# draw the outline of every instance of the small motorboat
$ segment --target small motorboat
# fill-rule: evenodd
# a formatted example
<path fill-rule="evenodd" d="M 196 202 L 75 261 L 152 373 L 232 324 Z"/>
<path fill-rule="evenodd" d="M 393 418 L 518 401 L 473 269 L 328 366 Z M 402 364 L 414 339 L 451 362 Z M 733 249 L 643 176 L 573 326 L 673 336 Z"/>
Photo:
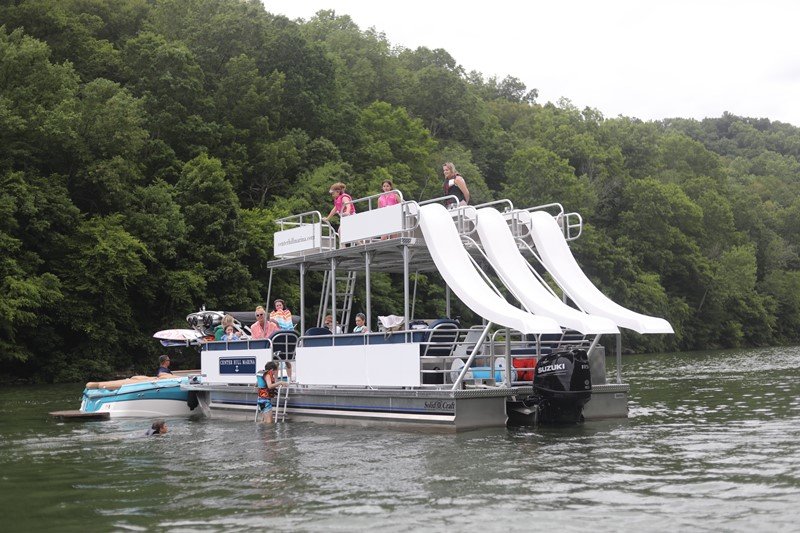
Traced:
<path fill-rule="evenodd" d="M 198 406 L 196 394 L 181 389 L 181 384 L 186 385 L 192 380 L 197 383 L 199 371 L 177 371 L 166 377 L 135 376 L 125 379 L 102 382 L 87 382 L 82 395 L 81 407 L 78 411 L 60 412 L 57 416 L 64 418 L 166 417 L 191 415 Z M 170 329 L 157 332 L 153 337 L 157 339 L 165 346 L 182 346 L 197 345 L 202 335 L 195 330 L 187 329 Z"/>
<path fill-rule="evenodd" d="M 136 376 L 126 379 L 103 382 L 88 382 L 83 392 L 80 413 L 108 413 L 108 417 L 165 417 L 190 415 L 198 406 L 196 395 L 180 388 L 182 384 L 188 384 L 194 377 L 182 373 L 173 377 L 159 378 L 144 376 Z"/>

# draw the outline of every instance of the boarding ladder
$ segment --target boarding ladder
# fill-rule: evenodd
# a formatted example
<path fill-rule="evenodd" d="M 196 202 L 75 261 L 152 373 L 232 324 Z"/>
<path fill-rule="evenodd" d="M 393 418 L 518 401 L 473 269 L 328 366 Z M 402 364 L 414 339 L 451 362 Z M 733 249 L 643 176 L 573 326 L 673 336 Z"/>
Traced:
<path fill-rule="evenodd" d="M 356 283 L 357 272 L 351 271 L 345 276 L 336 276 L 336 290 L 337 298 L 341 302 L 341 306 L 336 308 L 339 313 L 336 322 L 341 328 L 344 333 L 349 325 Z M 322 328 L 325 315 L 329 314 L 332 307 L 331 302 L 331 284 L 333 278 L 330 271 L 324 271 L 323 288 L 321 296 L 320 311 L 318 317 L 317 326 Z M 344 285 L 344 291 L 338 290 Z"/>
<path fill-rule="evenodd" d="M 276 398 L 274 417 L 274 421 L 285 421 L 288 402 L 288 398 L 290 385 L 290 379 L 287 373 L 286 368 L 285 361 L 281 361 L 279 364 L 279 369 L 278 380 L 286 383 L 286 385 L 278 388 Z"/>

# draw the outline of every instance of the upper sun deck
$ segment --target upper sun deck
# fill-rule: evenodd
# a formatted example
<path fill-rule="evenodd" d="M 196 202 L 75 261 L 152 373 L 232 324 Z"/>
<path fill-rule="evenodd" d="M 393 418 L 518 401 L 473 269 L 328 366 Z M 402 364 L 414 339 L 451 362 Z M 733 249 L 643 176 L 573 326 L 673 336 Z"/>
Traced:
<path fill-rule="evenodd" d="M 268 263 L 268 268 L 287 269 L 300 269 L 302 264 L 306 270 L 318 271 L 331 270 L 332 260 L 338 269 L 349 271 L 362 271 L 366 269 L 365 255 L 369 253 L 369 268 L 376 271 L 402 273 L 406 264 L 412 264 L 414 272 L 428 272 L 438 270 L 419 226 L 420 206 L 453 197 L 438 198 L 422 202 L 403 200 L 401 191 L 394 191 L 401 199 L 400 203 L 381 208 L 376 205 L 380 194 L 354 200 L 355 214 L 341 218 L 339 233 L 317 210 L 277 219 L 279 229 L 274 235 L 274 254 L 276 258 Z M 566 217 L 568 231 L 578 228 L 578 233 L 569 237 L 577 238 L 582 222 L 577 214 L 565 214 L 561 204 L 552 204 L 516 211 L 508 199 L 476 206 L 464 206 L 450 210 L 455 226 L 464 243 L 465 250 L 478 261 L 482 261 L 482 254 L 473 237 L 478 216 L 478 208 L 492 206 L 502 208 L 514 236 L 524 238 L 529 231 L 520 215 L 535 210 L 556 210 L 556 216 Z M 569 217 L 576 217 L 578 223 L 569 223 Z M 406 252 L 408 263 L 404 261 Z"/>

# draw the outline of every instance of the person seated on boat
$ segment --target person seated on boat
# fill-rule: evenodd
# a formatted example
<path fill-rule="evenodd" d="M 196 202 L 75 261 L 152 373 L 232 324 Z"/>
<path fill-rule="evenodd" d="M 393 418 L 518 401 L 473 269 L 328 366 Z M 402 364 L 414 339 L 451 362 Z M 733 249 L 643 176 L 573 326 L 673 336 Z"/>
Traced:
<path fill-rule="evenodd" d="M 294 324 L 291 311 L 285 307 L 285 302 L 281 299 L 276 299 L 274 302 L 274 309 L 269 316 L 270 321 L 277 325 L 281 330 L 294 331 Z"/>
<path fill-rule="evenodd" d="M 324 321 L 323 323 L 325 328 L 326 328 L 330 331 L 333 332 L 333 319 L 332 315 L 329 314 L 325 316 Z M 337 324 L 335 333 L 338 334 L 342 334 L 342 330 L 340 326 Z"/>
<path fill-rule="evenodd" d="M 163 420 L 156 420 L 152 425 L 150 429 L 146 432 L 146 436 L 160 435 L 167 433 L 168 428 L 166 422 Z"/>
<path fill-rule="evenodd" d="M 369 332 L 365 324 L 366 318 L 364 313 L 357 313 L 355 319 L 356 326 L 353 329 L 353 333 L 361 333 L 363 334 Z"/>
<path fill-rule="evenodd" d="M 280 327 L 275 323 L 267 319 L 266 312 L 263 306 L 257 306 L 255 313 L 257 321 L 250 326 L 251 339 L 267 339 L 274 333 L 280 330 Z"/>
<path fill-rule="evenodd" d="M 272 423 L 273 419 L 272 409 L 273 405 L 272 401 L 277 395 L 277 389 L 282 386 L 286 386 L 286 382 L 276 379 L 277 364 L 273 361 L 271 361 L 266 364 L 263 372 L 257 375 L 257 396 L 258 394 L 257 404 L 260 420 Z"/>
<path fill-rule="evenodd" d="M 240 335 L 236 331 L 233 325 L 228 325 L 225 330 L 225 334 L 223 335 L 221 340 L 226 341 L 232 341 L 240 339 Z"/>
<path fill-rule="evenodd" d="M 173 377 L 173 372 L 169 369 L 170 365 L 170 360 L 169 356 L 165 354 L 159 357 L 159 367 L 157 371 L 157 378 L 166 377 Z"/>
<path fill-rule="evenodd" d="M 221 324 L 215 327 L 214 332 L 215 340 L 217 341 L 222 340 L 222 338 L 225 334 L 228 326 L 234 326 L 234 316 L 226 314 L 223 318 Z"/>

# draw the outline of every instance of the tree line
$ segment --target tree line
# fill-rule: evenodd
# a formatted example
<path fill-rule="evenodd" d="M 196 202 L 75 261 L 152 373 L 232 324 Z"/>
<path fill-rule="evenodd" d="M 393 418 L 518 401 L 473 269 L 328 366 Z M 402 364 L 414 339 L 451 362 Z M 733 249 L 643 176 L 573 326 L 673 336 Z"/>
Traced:
<path fill-rule="evenodd" d="M 354 197 L 378 193 L 382 179 L 391 178 L 408 199 L 429 198 L 441 195 L 441 163 L 452 160 L 468 181 L 474 204 L 505 197 L 521 207 L 556 202 L 584 216 L 584 235 L 572 245 L 580 264 L 601 290 L 624 306 L 669 319 L 676 335 L 645 337 L 626 331 L 624 343 L 638 352 L 797 343 L 800 330 L 800 130 L 790 124 L 730 115 L 700 121 L 680 118 L 647 122 L 630 117 L 607 118 L 593 108 L 578 109 L 567 100 L 539 104 L 537 92 L 510 75 L 501 80 L 465 70 L 446 50 L 395 46 L 375 29 L 361 30 L 348 16 L 322 10 L 306 22 L 270 14 L 258 0 L 2 0 L 0 4 L 0 361 L 4 377 L 67 382 L 149 369 L 158 348 L 150 337 L 155 330 L 182 326 L 184 315 L 199 308 L 250 309 L 265 299 L 275 219 L 296 212 L 330 209 L 329 184 L 343 180 Z M 444 290 L 436 276 L 419 276 L 417 316 L 442 316 Z M 375 275 L 373 309 L 398 313 L 398 279 Z M 272 289 L 297 308 L 299 295 L 295 274 L 277 273 Z M 318 293 L 312 282 L 308 307 Z"/>

